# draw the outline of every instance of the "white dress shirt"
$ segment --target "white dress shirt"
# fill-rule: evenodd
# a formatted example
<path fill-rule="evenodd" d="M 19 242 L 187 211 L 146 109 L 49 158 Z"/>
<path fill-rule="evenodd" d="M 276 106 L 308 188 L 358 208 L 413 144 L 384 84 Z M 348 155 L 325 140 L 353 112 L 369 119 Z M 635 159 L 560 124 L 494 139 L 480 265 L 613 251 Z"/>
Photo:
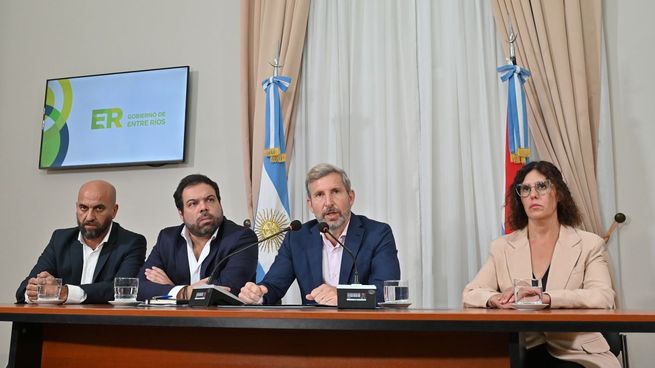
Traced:
<path fill-rule="evenodd" d="M 83 256 L 83 264 L 80 285 L 89 284 L 93 283 L 93 278 L 98 259 L 104 245 L 107 242 L 113 226 L 113 222 L 112 222 L 105 236 L 99 245 L 94 249 L 87 245 L 80 231 L 78 235 L 78 241 L 82 244 Z M 76 285 L 66 284 L 68 291 L 68 296 L 64 303 L 65 304 L 79 304 L 85 301 L 87 297 L 86 292 L 81 287 Z M 26 292 L 25 299 L 31 304 Z"/>
<path fill-rule="evenodd" d="M 188 262 L 190 273 L 190 284 L 192 284 L 199 281 L 202 264 L 209 254 L 210 250 L 210 244 L 216 237 L 219 230 L 218 227 L 211 237 L 204 245 L 198 258 L 195 257 L 192 240 L 185 225 L 181 231 L 181 235 L 186 241 Z M 175 298 L 179 292 L 185 285 L 177 285 L 170 290 L 168 295 L 169 295 Z"/>

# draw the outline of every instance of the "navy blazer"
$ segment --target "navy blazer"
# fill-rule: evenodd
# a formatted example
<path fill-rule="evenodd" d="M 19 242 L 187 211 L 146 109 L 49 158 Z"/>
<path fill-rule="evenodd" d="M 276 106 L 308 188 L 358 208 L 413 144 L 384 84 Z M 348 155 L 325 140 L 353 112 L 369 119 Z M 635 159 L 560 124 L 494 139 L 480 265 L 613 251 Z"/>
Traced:
<path fill-rule="evenodd" d="M 322 272 L 323 242 L 320 233 L 317 219 L 304 223 L 299 231 L 287 233 L 276 258 L 261 283 L 268 288 L 268 293 L 264 297 L 264 304 L 275 304 L 283 297 L 294 280 L 297 279 L 303 304 L 314 304 L 306 300 L 305 296 L 315 288 L 324 283 Z M 395 280 L 400 279 L 400 269 L 395 242 L 390 225 L 369 219 L 364 216 L 352 214 L 344 243 L 356 257 L 360 284 L 371 284 L 377 287 L 377 302 L 383 302 L 383 281 L 388 280 Z M 339 284 L 347 284 L 352 282 L 353 272 L 353 261 L 350 255 L 344 250 L 342 257 Z"/>
<path fill-rule="evenodd" d="M 160 232 L 156 243 L 142 268 L 139 272 L 139 289 L 137 299 L 144 300 L 155 296 L 168 294 L 175 285 L 186 285 L 191 283 L 187 252 L 187 242 L 181 234 L 184 224 L 178 226 L 166 228 Z M 252 230 L 236 224 L 225 218 L 218 231 L 216 237 L 210 244 L 209 254 L 201 264 L 201 279 L 209 276 L 217 262 L 230 253 L 242 247 L 257 241 L 257 237 Z M 254 281 L 258 257 L 258 247 L 254 246 L 236 255 L 223 262 L 219 269 L 215 284 L 230 287 L 230 291 L 237 294 L 247 281 Z M 161 268 L 172 281 L 174 285 L 164 285 L 152 282 L 145 278 L 145 269 L 154 266 Z"/>
<path fill-rule="evenodd" d="M 20 285 L 16 293 L 16 299 L 18 303 L 25 303 L 25 291 L 28 280 L 44 270 L 56 277 L 62 278 L 64 284 L 80 286 L 87 295 L 84 303 L 90 304 L 107 302 L 114 299 L 113 281 L 115 277 L 136 277 L 139 269 L 144 262 L 146 250 L 146 241 L 145 237 L 122 228 L 118 223 L 114 222 L 108 239 L 101 251 L 94 271 L 92 283 L 80 285 L 83 265 L 83 246 L 78 240 L 79 228 L 58 229 L 53 232 L 50 241 L 27 277 Z"/>

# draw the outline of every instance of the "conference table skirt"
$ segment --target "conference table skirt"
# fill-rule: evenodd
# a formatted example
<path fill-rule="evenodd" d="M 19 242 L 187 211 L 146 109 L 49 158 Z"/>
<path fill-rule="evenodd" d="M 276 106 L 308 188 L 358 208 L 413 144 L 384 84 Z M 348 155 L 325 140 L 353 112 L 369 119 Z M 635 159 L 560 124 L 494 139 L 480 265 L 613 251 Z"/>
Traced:
<path fill-rule="evenodd" d="M 213 367 L 458 367 L 518 367 L 520 360 L 519 331 L 594 331 L 655 332 L 655 312 L 648 311 L 552 310 L 528 312 L 478 309 L 449 310 L 425 309 L 387 310 L 338 310 L 334 308 L 302 307 L 213 307 L 207 308 L 173 307 L 114 307 L 110 305 L 43 306 L 39 305 L 0 305 L 1 320 L 13 323 L 9 367 L 142 367 L 147 364 L 169 367 L 191 366 L 198 364 Z"/>

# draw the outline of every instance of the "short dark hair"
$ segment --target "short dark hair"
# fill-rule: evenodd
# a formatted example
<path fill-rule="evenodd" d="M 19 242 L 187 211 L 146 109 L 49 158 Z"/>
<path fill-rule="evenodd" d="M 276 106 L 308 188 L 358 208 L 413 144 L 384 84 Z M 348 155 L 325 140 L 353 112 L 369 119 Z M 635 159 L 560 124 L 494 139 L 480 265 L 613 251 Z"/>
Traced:
<path fill-rule="evenodd" d="M 178 210 L 183 211 L 182 193 L 185 188 L 202 183 L 210 185 L 214 190 L 219 203 L 221 199 L 219 188 L 216 182 L 215 182 L 206 176 L 201 174 L 192 174 L 183 178 L 179 183 L 173 195 L 175 204 Z"/>
<path fill-rule="evenodd" d="M 505 204 L 509 209 L 508 224 L 512 230 L 518 230 L 524 228 L 528 223 L 528 218 L 522 203 L 520 197 L 516 191 L 517 185 L 522 183 L 529 172 L 536 170 L 547 178 L 555 188 L 557 196 L 557 210 L 558 220 L 560 224 L 568 226 L 579 226 L 582 222 L 580 213 L 575 203 L 568 187 L 564 181 L 560 170 L 554 165 L 547 161 L 535 161 L 527 164 L 518 171 L 511 186 L 506 194 L 506 200 Z"/>

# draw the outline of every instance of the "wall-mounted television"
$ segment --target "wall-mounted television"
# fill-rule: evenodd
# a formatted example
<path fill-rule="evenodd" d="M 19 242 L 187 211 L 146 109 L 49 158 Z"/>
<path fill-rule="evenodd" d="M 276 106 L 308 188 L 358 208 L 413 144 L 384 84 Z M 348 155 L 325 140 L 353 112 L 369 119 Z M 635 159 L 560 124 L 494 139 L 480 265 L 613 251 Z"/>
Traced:
<path fill-rule="evenodd" d="M 185 162 L 185 150 L 186 116 L 189 66 L 174 67 L 53 79 L 47 80 L 46 87 L 39 164 L 39 169 L 61 169 L 106 166 L 153 165 Z"/>

